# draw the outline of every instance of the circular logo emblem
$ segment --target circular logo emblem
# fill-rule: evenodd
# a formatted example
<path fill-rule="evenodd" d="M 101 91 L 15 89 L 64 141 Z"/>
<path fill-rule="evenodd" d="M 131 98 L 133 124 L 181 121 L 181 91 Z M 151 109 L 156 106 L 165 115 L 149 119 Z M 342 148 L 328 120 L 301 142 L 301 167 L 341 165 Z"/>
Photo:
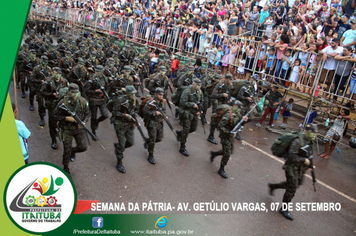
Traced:
<path fill-rule="evenodd" d="M 11 177 L 7 183 L 4 194 L 4 201 L 9 218 L 20 228 L 26 231 L 39 234 L 53 230 L 64 224 L 69 217 L 74 212 L 76 201 L 76 192 L 72 182 L 63 171 L 58 167 L 49 163 L 37 162 L 26 165 L 17 170 Z"/>

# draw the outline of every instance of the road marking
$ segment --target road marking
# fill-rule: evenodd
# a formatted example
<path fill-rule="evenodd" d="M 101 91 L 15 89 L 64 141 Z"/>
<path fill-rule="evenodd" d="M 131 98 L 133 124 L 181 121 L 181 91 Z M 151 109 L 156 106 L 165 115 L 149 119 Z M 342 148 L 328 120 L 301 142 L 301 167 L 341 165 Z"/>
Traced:
<path fill-rule="evenodd" d="M 318 179 L 316 183 L 321 185 L 334 192 L 338 194 L 355 203 L 356 203 L 356 199 L 353 198 L 336 189 L 325 183 L 319 180 Z M 274 156 L 268 153 L 253 145 L 243 140 L 242 143 L 244 143 L 249 146 L 253 148 L 271 158 L 283 164 L 285 163 L 281 160 L 281 159 Z M 310 179 L 312 179 L 311 175 L 307 174 L 308 175 L 304 175 Z"/>

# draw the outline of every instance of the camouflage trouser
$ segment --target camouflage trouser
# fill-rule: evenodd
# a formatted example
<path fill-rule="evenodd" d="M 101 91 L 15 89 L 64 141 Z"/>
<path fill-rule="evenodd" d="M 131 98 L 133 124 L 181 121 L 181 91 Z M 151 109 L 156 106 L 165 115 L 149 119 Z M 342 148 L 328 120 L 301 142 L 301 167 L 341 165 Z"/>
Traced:
<path fill-rule="evenodd" d="M 202 109 L 204 114 L 208 114 L 206 113 L 208 109 L 209 107 L 210 109 L 212 102 L 211 97 L 209 96 L 204 96 L 203 108 Z"/>
<path fill-rule="evenodd" d="M 45 115 L 46 111 L 45 110 L 44 103 L 44 99 L 42 95 L 40 95 L 40 90 L 39 88 L 35 88 L 35 85 L 32 84 L 30 87 L 30 92 L 29 99 L 31 104 L 33 104 L 34 98 L 34 96 L 36 96 L 36 100 L 38 104 L 38 112 L 40 117 L 46 116 Z"/>
<path fill-rule="evenodd" d="M 71 154 L 73 154 L 86 151 L 87 149 L 87 144 L 85 134 L 86 131 L 83 129 L 78 129 L 76 130 L 63 130 L 63 158 L 62 164 L 64 165 L 64 169 L 68 168 L 68 167 L 70 160 Z M 72 142 L 74 137 L 75 140 L 77 145 L 76 147 L 72 147 Z"/>
<path fill-rule="evenodd" d="M 90 106 L 91 118 L 91 128 L 93 131 L 97 129 L 97 127 L 98 123 L 108 118 L 109 116 L 109 112 L 106 105 L 105 100 L 98 100 L 90 99 L 89 108 Z M 99 108 L 101 115 L 97 120 L 97 114 L 98 108 Z"/>
<path fill-rule="evenodd" d="M 56 132 L 57 127 L 57 123 L 53 116 L 54 115 L 53 113 L 53 109 L 54 108 L 50 107 L 48 109 L 48 120 L 50 136 L 51 138 L 55 138 L 57 135 L 57 130 Z"/>
<path fill-rule="evenodd" d="M 163 135 L 163 123 L 160 123 L 153 127 L 148 127 L 147 129 L 149 137 L 148 148 L 148 152 L 151 154 L 153 154 L 155 145 L 155 143 L 162 141 Z"/>
<path fill-rule="evenodd" d="M 286 191 L 283 197 L 283 202 L 288 203 L 289 201 L 290 203 L 293 198 L 296 192 L 297 187 L 302 184 L 304 176 L 304 173 L 299 169 L 290 167 L 284 167 L 285 169 L 286 182 L 282 183 L 285 185 L 281 188 L 285 188 L 287 190 Z"/>
<path fill-rule="evenodd" d="M 198 115 L 194 114 L 190 114 L 190 113 L 185 112 L 182 114 L 181 112 L 181 116 L 180 119 L 181 120 L 183 124 L 183 128 L 180 139 L 180 142 L 184 144 L 186 143 L 186 140 L 189 134 L 195 131 L 196 131 L 198 124 Z"/>
<path fill-rule="evenodd" d="M 221 164 L 224 166 L 226 166 L 232 153 L 233 153 L 234 146 L 233 145 L 234 139 L 231 137 L 227 137 L 229 138 L 221 138 L 222 150 L 223 156 L 221 160 Z"/>
<path fill-rule="evenodd" d="M 25 85 L 26 77 L 27 73 L 25 72 L 20 72 L 19 75 L 19 81 L 16 83 L 20 83 L 22 93 L 23 92 L 25 91 Z"/>
<path fill-rule="evenodd" d="M 123 153 L 125 150 L 125 148 L 128 148 L 134 145 L 134 127 L 132 126 L 123 127 L 119 125 L 114 125 L 116 132 L 116 133 L 118 139 L 118 143 L 114 143 L 115 150 L 115 154 L 117 158 L 117 159 L 121 161 L 124 158 Z"/>

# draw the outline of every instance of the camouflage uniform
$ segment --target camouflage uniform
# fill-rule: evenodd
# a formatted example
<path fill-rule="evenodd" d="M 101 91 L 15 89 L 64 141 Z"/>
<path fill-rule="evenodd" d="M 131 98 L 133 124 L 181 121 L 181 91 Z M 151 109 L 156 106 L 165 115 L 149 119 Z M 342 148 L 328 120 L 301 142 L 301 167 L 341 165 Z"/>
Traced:
<path fill-rule="evenodd" d="M 65 57 L 61 58 L 58 63 L 58 67 L 61 68 L 62 72 L 62 75 L 66 78 L 68 78 L 68 75 L 74 66 L 75 65 L 74 62 L 73 58 L 71 56 L 71 52 L 69 51 L 65 51 Z"/>
<path fill-rule="evenodd" d="M 162 66 L 161 66 L 158 73 L 151 75 L 150 81 L 149 81 L 147 89 L 149 90 L 150 94 L 150 95 L 154 95 L 156 88 L 161 88 L 165 91 L 168 87 L 168 85 L 169 81 L 167 76 L 165 74 L 167 70 L 166 67 Z"/>
<path fill-rule="evenodd" d="M 155 97 L 152 99 L 148 100 L 146 104 L 143 111 L 145 118 L 144 117 L 145 126 L 147 129 L 149 137 L 148 148 L 148 150 L 149 154 L 148 159 L 151 164 L 155 164 L 155 159 L 154 161 L 153 155 L 155 144 L 156 143 L 162 141 L 163 137 L 163 124 L 164 120 L 161 115 L 157 115 L 157 111 L 156 106 L 163 111 L 164 115 L 166 112 L 166 101 L 165 99 L 159 100 Z M 164 94 L 164 90 L 160 88 L 156 88 L 155 94 L 159 94 L 163 95 Z M 155 106 L 154 106 L 150 104 L 154 104 Z"/>
<path fill-rule="evenodd" d="M 119 172 L 123 173 L 127 172 L 122 164 L 122 160 L 124 157 L 123 152 L 124 154 L 125 149 L 131 147 L 134 143 L 134 124 L 132 115 L 137 113 L 139 108 L 139 102 L 135 96 L 130 95 L 131 97 L 130 99 L 128 95 L 123 95 L 125 96 L 116 97 L 113 102 L 113 109 L 112 113 L 111 122 L 114 126 L 118 140 L 118 143 L 114 143 L 115 150 L 115 154 L 117 159 L 117 163 L 116 167 Z M 137 92 L 133 86 L 126 86 L 126 92 L 132 94 Z"/>
<path fill-rule="evenodd" d="M 40 126 L 45 126 L 44 119 L 43 119 L 45 115 L 44 101 L 43 97 L 40 93 L 41 86 L 43 81 L 45 81 L 50 75 L 52 71 L 50 67 L 48 65 L 47 67 L 48 59 L 46 56 L 42 56 L 41 59 L 41 64 L 36 66 L 33 70 L 30 77 L 30 94 L 29 98 L 30 102 L 30 110 L 33 111 L 33 104 L 35 94 L 36 96 L 36 100 L 38 103 L 38 110 L 41 121 L 40 122 Z"/>
<path fill-rule="evenodd" d="M 61 72 L 60 68 L 56 67 L 57 68 L 53 68 L 54 72 L 53 76 L 52 76 L 42 84 L 41 90 L 41 94 L 42 94 L 45 100 L 45 106 L 48 110 L 48 120 L 50 136 L 52 140 L 52 142 L 51 146 L 53 149 L 57 149 L 57 145 L 56 138 L 57 134 L 56 129 L 57 127 L 56 122 L 53 117 L 53 110 L 54 110 L 56 106 L 58 101 L 63 98 L 66 93 L 68 89 L 68 85 L 69 85 L 67 80 L 61 76 Z"/>
<path fill-rule="evenodd" d="M 183 130 L 177 132 L 178 141 L 180 141 L 180 151 L 184 156 L 189 156 L 189 154 L 185 148 L 186 140 L 189 134 L 193 132 L 197 129 L 198 121 L 198 116 L 197 114 L 199 110 L 192 107 L 195 105 L 200 106 L 203 102 L 203 95 L 200 89 L 196 91 L 193 89 L 194 82 L 193 85 L 189 86 L 183 92 L 180 98 L 180 119 L 183 125 Z M 194 79 L 198 85 L 202 85 L 199 79 Z"/>
<path fill-rule="evenodd" d="M 71 100 L 70 94 L 73 92 L 79 92 L 78 86 L 74 84 L 71 84 L 69 90 L 69 94 L 59 101 L 57 106 L 54 111 L 54 119 L 59 122 L 60 133 L 60 137 L 63 143 L 63 161 L 62 163 L 64 167 L 63 169 L 69 174 L 69 166 L 70 158 L 73 162 L 76 153 L 83 152 L 87 150 L 87 145 L 85 133 L 86 131 L 75 122 L 71 122 L 66 119 L 69 115 L 65 110 L 58 107 L 63 103 L 73 112 L 78 116 L 80 120 L 86 123 L 89 117 L 89 109 L 88 102 L 84 98 L 79 95 L 75 100 Z M 75 139 L 77 147 L 72 147 L 73 138 Z"/>

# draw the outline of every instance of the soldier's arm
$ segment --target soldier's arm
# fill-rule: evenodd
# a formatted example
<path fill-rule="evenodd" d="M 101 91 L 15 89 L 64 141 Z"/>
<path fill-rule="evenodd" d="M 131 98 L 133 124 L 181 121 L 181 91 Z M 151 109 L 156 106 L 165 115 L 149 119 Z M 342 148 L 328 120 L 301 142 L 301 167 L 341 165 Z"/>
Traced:
<path fill-rule="evenodd" d="M 287 161 L 289 163 L 304 163 L 306 159 L 307 158 L 301 157 L 299 155 L 299 150 L 301 146 L 300 140 L 301 139 L 297 138 L 293 140 L 289 149 Z"/>
<path fill-rule="evenodd" d="M 192 102 L 189 102 L 189 95 L 190 97 L 189 88 L 191 87 L 189 87 L 187 88 L 183 91 L 180 99 L 180 103 L 178 104 L 184 108 L 190 108 L 194 106 L 196 104 Z"/>
<path fill-rule="evenodd" d="M 239 91 L 237 95 L 236 99 L 242 101 L 248 101 L 247 97 L 244 96 L 245 91 L 246 91 L 245 87 L 242 87 Z"/>
<path fill-rule="evenodd" d="M 157 115 L 156 113 L 156 109 L 151 109 L 151 105 L 148 104 L 150 103 L 148 100 L 144 107 L 143 112 L 145 116 L 151 117 L 155 117 Z"/>
<path fill-rule="evenodd" d="M 112 116 L 116 117 L 117 118 L 124 118 L 126 114 L 127 113 L 122 112 L 121 107 L 122 109 L 122 105 L 120 105 L 124 102 L 123 99 L 117 98 L 113 101 L 113 107 Z"/>
<path fill-rule="evenodd" d="M 85 85 L 85 92 L 88 97 L 89 97 L 95 94 L 96 93 L 94 88 L 94 84 L 92 83 L 94 83 L 92 79 L 90 79 Z"/>
<path fill-rule="evenodd" d="M 45 98 L 46 99 L 53 97 L 54 97 L 51 87 L 49 84 L 50 83 L 46 81 L 43 83 L 42 84 L 40 91 L 40 92 Z"/>
<path fill-rule="evenodd" d="M 53 116 L 54 120 L 59 121 L 65 121 L 65 119 L 67 115 L 66 115 L 64 110 L 58 107 L 65 101 L 63 99 L 59 101 L 55 109 L 54 110 Z"/>
<path fill-rule="evenodd" d="M 42 82 L 42 79 L 38 79 L 38 77 L 42 78 L 39 76 L 39 73 L 38 68 L 35 67 L 35 68 L 31 74 L 30 78 L 31 82 L 40 83 Z"/>
<path fill-rule="evenodd" d="M 212 93 L 211 98 L 216 99 L 222 98 L 223 96 L 223 95 L 218 93 L 219 91 L 220 83 L 217 83 L 214 88 Z"/>

